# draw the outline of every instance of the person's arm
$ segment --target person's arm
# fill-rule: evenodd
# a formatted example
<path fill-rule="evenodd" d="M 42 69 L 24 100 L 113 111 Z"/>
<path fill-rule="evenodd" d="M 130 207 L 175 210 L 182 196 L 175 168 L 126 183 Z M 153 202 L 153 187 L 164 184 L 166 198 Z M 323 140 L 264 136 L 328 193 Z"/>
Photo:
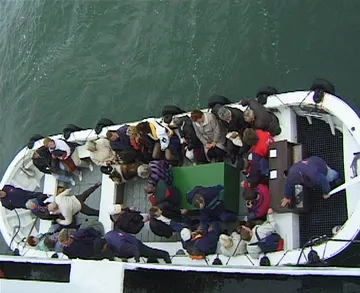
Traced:
<path fill-rule="evenodd" d="M 217 144 L 218 143 L 219 143 L 223 140 L 222 135 L 221 129 L 220 127 L 220 123 L 216 120 L 215 116 L 211 116 L 210 121 L 213 130 L 214 136 L 214 140 L 213 142 Z"/>
<path fill-rule="evenodd" d="M 62 213 L 62 214 L 64 218 L 63 220 L 61 219 L 56 219 L 56 222 L 61 225 L 66 226 L 71 224 L 73 220 L 73 215 L 69 212 L 64 212 L 66 213 Z"/>
<path fill-rule="evenodd" d="M 255 115 L 257 119 L 256 120 L 257 127 L 260 129 L 263 129 L 268 127 L 268 125 L 266 125 L 267 119 L 265 119 L 263 118 L 269 115 L 270 115 L 266 108 L 262 105 L 257 102 L 258 101 L 253 100 L 249 100 L 248 102 L 248 106 L 253 110 Z M 258 118 L 262 117 L 261 118 L 261 119 Z"/>
<path fill-rule="evenodd" d="M 293 195 L 295 186 L 294 185 L 287 182 L 285 186 L 285 198 L 287 199 L 291 199 Z"/>
<path fill-rule="evenodd" d="M 199 130 L 199 128 L 196 124 L 196 123 L 193 122 L 193 127 L 195 131 L 195 133 L 196 135 L 204 146 L 208 143 L 204 136 L 202 134 Z"/>

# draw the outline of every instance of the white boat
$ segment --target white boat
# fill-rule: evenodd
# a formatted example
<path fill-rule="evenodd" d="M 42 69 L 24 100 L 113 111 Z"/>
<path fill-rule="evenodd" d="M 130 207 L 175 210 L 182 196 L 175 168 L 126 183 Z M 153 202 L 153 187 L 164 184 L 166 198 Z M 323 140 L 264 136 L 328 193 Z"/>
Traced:
<path fill-rule="evenodd" d="M 275 137 L 276 141 L 287 141 L 293 143 L 300 143 L 313 155 L 320 155 L 326 160 L 336 161 L 337 168 L 343 176 L 346 183 L 332 191 L 333 195 L 328 201 L 310 194 L 310 211 L 302 213 L 291 210 L 278 212 L 274 209 L 277 231 L 285 240 L 285 250 L 267 254 L 272 266 L 292 266 L 278 272 L 299 271 L 295 266 L 309 265 L 308 255 L 310 251 L 316 252 L 321 262 L 333 265 L 342 265 L 347 254 L 352 253 L 359 236 L 360 201 L 358 191 L 360 187 L 360 177 L 357 176 L 356 153 L 360 151 L 360 119 L 354 110 L 343 100 L 333 94 L 327 93 L 319 100 L 314 99 L 314 91 L 296 91 L 272 95 L 267 98 L 266 107 L 273 110 L 279 119 L 282 130 L 280 135 Z M 137 264 L 132 258 L 122 268 L 127 269 L 141 268 L 192 271 L 242 272 L 250 270 L 264 274 L 275 270 L 260 270 L 259 259 L 253 259 L 248 255 L 241 255 L 229 258 L 221 255 L 210 255 L 204 260 L 193 260 L 187 256 L 176 254 L 182 247 L 179 236 L 168 239 L 155 236 L 146 225 L 137 236 L 147 245 L 156 248 L 167 250 L 172 257 L 172 264 L 168 265 L 159 260 L 159 264 L 148 264 L 144 258 Z M 24 210 L 10 211 L 1 207 L 0 230 L 6 242 L 12 250 L 18 249 L 20 256 L 28 258 L 46 258 L 41 262 L 59 263 L 51 258 L 52 253 L 40 251 L 27 245 L 25 239 L 30 235 L 47 232 L 51 222 L 41 220 L 37 223 L 30 211 Z M 139 209 L 148 209 L 150 205 L 143 194 L 143 180 L 130 181 L 121 186 L 116 185 L 96 168 L 93 172 L 84 172 L 84 179 L 78 191 L 101 179 L 102 185 L 98 193 L 92 196 L 92 205 L 100 210 L 99 220 L 103 223 L 106 231 L 112 230 L 112 223 L 109 218 L 108 207 L 111 203 L 123 203 L 129 206 L 136 197 L 144 199 L 136 203 Z M 55 193 L 58 183 L 53 176 L 43 174 L 33 166 L 31 158 L 33 151 L 43 145 L 43 139 L 36 141 L 32 149 L 24 148 L 18 153 L 9 165 L 1 181 L 1 188 L 6 184 L 13 184 L 28 190 L 41 190 L 49 194 Z M 105 136 L 107 130 L 117 130 L 121 125 L 104 127 L 98 136 L 93 129 L 74 131 L 68 140 L 82 143 Z M 81 158 L 90 156 L 83 145 L 78 148 Z M 340 231 L 333 235 L 331 231 L 334 225 L 341 225 Z M 215 258 L 221 259 L 222 265 L 212 265 Z M 236 103 L 229 106 L 244 110 L 245 108 Z M 60 134 L 51 138 L 63 138 Z M 64 260 L 66 256 L 58 255 Z M 311 271 L 305 269 L 304 274 Z M 323 270 L 326 275 L 328 270 Z M 277 155 L 281 158 L 281 153 Z"/>

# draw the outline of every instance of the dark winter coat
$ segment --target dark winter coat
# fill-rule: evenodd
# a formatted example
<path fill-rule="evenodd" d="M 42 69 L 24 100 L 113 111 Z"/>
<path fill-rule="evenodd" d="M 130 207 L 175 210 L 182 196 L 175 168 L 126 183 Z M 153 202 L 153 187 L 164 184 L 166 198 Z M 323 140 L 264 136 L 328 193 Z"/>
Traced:
<path fill-rule="evenodd" d="M 247 102 L 249 106 L 254 112 L 255 117 L 254 127 L 262 130 L 267 131 L 273 136 L 279 135 L 281 132 L 279 121 L 275 114 L 273 113 L 268 109 L 254 100 L 251 100 Z"/>

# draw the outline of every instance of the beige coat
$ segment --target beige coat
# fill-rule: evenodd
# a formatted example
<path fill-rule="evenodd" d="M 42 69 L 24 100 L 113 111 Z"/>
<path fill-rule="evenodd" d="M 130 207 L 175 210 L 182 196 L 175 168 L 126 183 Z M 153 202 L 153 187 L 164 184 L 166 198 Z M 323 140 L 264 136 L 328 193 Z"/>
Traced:
<path fill-rule="evenodd" d="M 109 161 L 113 161 L 115 158 L 115 153 L 111 148 L 109 140 L 108 140 L 104 138 L 101 138 L 95 141 L 96 145 L 96 150 L 92 152 L 90 152 L 90 157 L 91 159 L 96 165 L 101 166 L 106 166 L 106 162 Z"/>
<path fill-rule="evenodd" d="M 267 221 L 265 222 L 261 225 L 257 225 L 252 229 L 253 235 L 249 242 L 246 243 L 249 244 L 258 242 L 255 232 L 256 228 L 260 239 L 262 239 L 269 235 L 273 232 L 275 232 L 275 222 L 273 214 L 268 214 L 267 217 Z M 255 259 L 258 259 L 259 257 L 262 252 L 260 248 L 256 245 L 247 245 L 247 250 L 250 256 Z"/>
<path fill-rule="evenodd" d="M 226 132 L 223 126 L 216 118 L 212 113 L 204 113 L 205 117 L 204 122 L 202 123 L 193 122 L 193 126 L 196 134 L 199 139 L 202 143 L 204 147 L 206 154 L 207 150 L 205 147 L 205 145 L 213 142 L 216 142 L 216 146 L 221 149 L 225 150 Z"/>

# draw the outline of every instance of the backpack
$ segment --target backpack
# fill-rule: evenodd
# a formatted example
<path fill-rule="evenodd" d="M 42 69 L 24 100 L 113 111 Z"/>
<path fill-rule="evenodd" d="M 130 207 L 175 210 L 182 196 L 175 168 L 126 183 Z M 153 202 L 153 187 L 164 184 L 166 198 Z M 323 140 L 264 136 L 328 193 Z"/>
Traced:
<path fill-rule="evenodd" d="M 258 242 L 250 244 L 248 245 L 256 245 L 261 249 L 263 253 L 267 253 L 279 251 L 283 250 L 284 246 L 284 241 L 278 233 L 274 232 L 261 239 L 260 238 L 257 232 L 258 227 L 255 230 L 255 235 L 258 241 Z"/>

